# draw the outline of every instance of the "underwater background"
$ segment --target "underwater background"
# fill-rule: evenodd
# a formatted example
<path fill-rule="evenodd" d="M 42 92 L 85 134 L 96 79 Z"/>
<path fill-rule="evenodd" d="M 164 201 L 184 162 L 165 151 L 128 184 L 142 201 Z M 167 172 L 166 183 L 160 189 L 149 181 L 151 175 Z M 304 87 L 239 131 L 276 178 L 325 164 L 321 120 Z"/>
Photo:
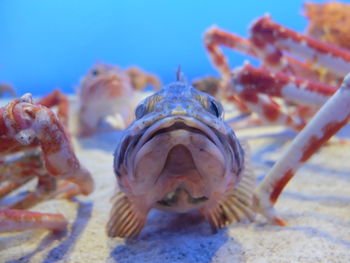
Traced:
<path fill-rule="evenodd" d="M 0 83 L 11 83 L 20 95 L 28 91 L 36 95 L 46 94 L 56 87 L 67 93 L 73 93 L 80 79 L 93 64 L 99 61 L 126 67 L 136 65 L 159 76 L 165 84 L 174 80 L 176 70 L 179 64 L 189 80 L 207 75 L 218 75 L 210 63 L 203 45 L 203 34 L 206 29 L 215 24 L 226 30 L 237 33 L 242 36 L 247 36 L 249 26 L 253 20 L 267 13 L 271 14 L 274 21 L 301 32 L 305 31 L 307 20 L 302 14 L 304 0 L 276 1 L 271 0 L 259 1 L 248 0 L 244 1 L 206 0 L 201 1 L 197 0 L 191 1 L 181 0 L 173 1 L 159 0 L 147 1 L 139 0 L 123 1 L 103 0 L 99 1 L 37 0 L 1 0 L 0 5 Z M 233 51 L 228 52 L 231 66 L 240 66 L 247 57 Z"/>

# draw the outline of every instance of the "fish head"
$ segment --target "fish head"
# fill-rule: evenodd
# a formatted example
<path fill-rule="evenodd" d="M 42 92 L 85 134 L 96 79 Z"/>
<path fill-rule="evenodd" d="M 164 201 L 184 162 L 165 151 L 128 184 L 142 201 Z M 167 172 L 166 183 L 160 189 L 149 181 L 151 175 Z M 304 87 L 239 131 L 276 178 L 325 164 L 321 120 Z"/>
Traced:
<path fill-rule="evenodd" d="M 223 120 L 223 108 L 220 102 L 210 95 L 195 89 L 189 84 L 182 82 L 175 82 L 165 87 L 147 98 L 139 104 L 135 111 L 135 120 L 125 131 L 115 153 L 114 167 L 119 184 L 128 197 L 135 199 L 142 196 L 142 202 L 161 208 L 183 212 L 196 208 L 213 199 L 217 199 L 239 182 L 242 173 L 244 160 L 244 153 L 241 146 L 232 129 Z"/>
<path fill-rule="evenodd" d="M 120 107 L 127 107 L 126 103 L 123 103 L 126 99 L 131 97 L 134 92 L 129 78 L 126 72 L 117 66 L 101 63 L 97 63 L 91 68 L 81 80 L 77 90 L 78 104 L 78 135 L 88 135 L 98 131 L 102 123 L 107 116 L 113 116 L 120 111 Z"/>

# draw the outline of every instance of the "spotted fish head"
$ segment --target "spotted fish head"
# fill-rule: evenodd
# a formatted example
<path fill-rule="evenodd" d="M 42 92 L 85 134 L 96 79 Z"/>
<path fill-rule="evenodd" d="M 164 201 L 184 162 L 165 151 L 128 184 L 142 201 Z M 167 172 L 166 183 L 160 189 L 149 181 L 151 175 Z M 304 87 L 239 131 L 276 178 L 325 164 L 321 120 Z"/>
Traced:
<path fill-rule="evenodd" d="M 150 96 L 138 105 L 135 111 L 135 121 L 126 129 L 115 153 L 114 167 L 121 189 L 132 199 L 136 199 L 141 196 L 145 206 L 150 206 L 183 212 L 196 208 L 225 193 L 240 180 L 244 161 L 244 154 L 241 146 L 233 131 L 223 120 L 223 107 L 219 101 L 207 94 L 197 90 L 185 82 L 175 82 L 165 87 L 160 91 Z"/>

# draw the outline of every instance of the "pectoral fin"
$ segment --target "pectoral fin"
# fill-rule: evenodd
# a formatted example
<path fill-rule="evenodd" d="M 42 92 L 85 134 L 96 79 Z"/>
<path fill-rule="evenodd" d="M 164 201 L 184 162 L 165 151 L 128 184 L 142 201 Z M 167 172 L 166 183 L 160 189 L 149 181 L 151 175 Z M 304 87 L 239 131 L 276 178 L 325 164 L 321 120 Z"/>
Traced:
<path fill-rule="evenodd" d="M 252 206 L 253 191 L 255 188 L 255 177 L 253 171 L 250 166 L 249 162 L 249 158 L 245 157 L 245 163 L 241 181 L 222 199 L 213 202 L 209 204 L 200 210 L 203 215 L 209 223 L 214 233 L 220 228 L 222 228 L 229 224 L 236 222 L 244 221 L 246 220 L 251 221 L 255 218 L 255 213 Z M 247 157 L 249 150 L 245 149 Z M 244 149 L 248 147 L 244 145 Z"/>
<path fill-rule="evenodd" d="M 109 237 L 123 237 L 132 238 L 137 236 L 145 225 L 147 214 L 139 210 L 129 199 L 124 193 L 118 193 L 113 199 L 114 203 L 111 212 L 109 221 L 107 225 L 107 232 Z"/>

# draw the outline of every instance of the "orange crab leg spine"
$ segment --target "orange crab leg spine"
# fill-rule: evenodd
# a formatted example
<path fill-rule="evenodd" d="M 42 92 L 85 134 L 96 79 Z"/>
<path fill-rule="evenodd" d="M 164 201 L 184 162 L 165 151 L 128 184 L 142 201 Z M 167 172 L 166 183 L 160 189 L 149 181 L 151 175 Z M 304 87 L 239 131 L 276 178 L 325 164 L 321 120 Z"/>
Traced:
<path fill-rule="evenodd" d="M 235 37 L 228 33 L 220 30 L 214 27 L 213 27 L 207 31 L 204 37 L 205 46 L 207 50 L 211 60 L 214 65 L 218 70 L 222 76 L 222 87 L 220 90 L 221 93 L 230 92 L 231 73 L 229 65 L 227 60 L 222 51 L 219 47 L 219 45 L 225 45 L 229 47 L 235 47 L 231 46 L 237 43 L 236 39 L 231 39 L 230 37 L 234 38 Z M 245 104 L 239 97 L 234 94 L 229 95 L 231 101 L 235 103 L 241 112 L 248 113 L 251 111 Z M 240 46 L 244 48 L 244 45 Z"/>
<path fill-rule="evenodd" d="M 271 220 L 276 222 L 277 216 L 273 209 L 273 205 L 277 200 L 283 189 L 299 168 L 305 162 L 326 142 L 350 120 L 350 74 L 345 77 L 341 87 L 326 103 L 298 135 L 289 147 L 257 188 L 254 195 L 255 206 L 257 210 Z"/>
<path fill-rule="evenodd" d="M 60 214 L 50 214 L 34 212 L 22 210 L 8 209 L 0 210 L 0 232 L 12 232 L 25 230 L 32 229 L 46 229 L 60 231 L 65 229 L 68 223 L 66 219 Z"/>

